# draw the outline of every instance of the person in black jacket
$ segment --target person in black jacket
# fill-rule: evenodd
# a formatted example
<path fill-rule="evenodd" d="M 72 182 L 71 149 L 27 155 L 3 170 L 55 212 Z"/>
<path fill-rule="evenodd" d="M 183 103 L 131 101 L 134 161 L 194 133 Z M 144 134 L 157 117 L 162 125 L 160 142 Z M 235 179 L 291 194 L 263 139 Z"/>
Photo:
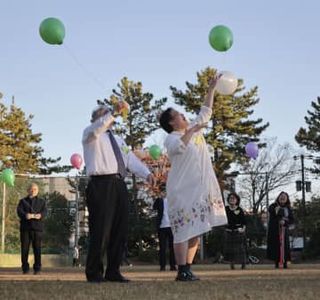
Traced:
<path fill-rule="evenodd" d="M 28 253 L 29 254 L 30 243 L 32 243 L 33 250 L 34 254 L 34 264 L 33 266 L 34 274 L 38 274 L 41 269 L 41 242 L 43 230 L 43 219 L 45 218 L 47 210 L 46 207 L 46 203 L 44 199 L 38 198 L 39 189 L 37 184 L 33 183 L 28 187 L 28 196 L 20 200 L 17 209 L 17 213 L 20 219 L 20 230 L 21 250 L 21 254 L 22 270 L 25 275 L 29 272 Z"/>
<path fill-rule="evenodd" d="M 224 250 L 226 258 L 230 261 L 230 265 L 231 269 L 234 269 L 234 263 L 241 263 L 241 268 L 244 269 L 246 264 L 246 236 L 245 232 L 246 228 L 246 221 L 243 209 L 240 206 L 240 197 L 235 193 L 230 193 L 227 198 L 228 206 L 226 206 L 226 212 L 228 220 L 228 224 L 226 228 L 225 235 L 225 241 Z"/>
<path fill-rule="evenodd" d="M 289 231 L 288 229 L 289 225 L 293 223 L 293 216 L 289 196 L 286 192 L 281 192 L 278 196 L 275 202 L 269 206 L 269 221 L 268 226 L 267 249 L 267 257 L 275 262 L 275 268 L 279 268 L 279 263 L 282 263 L 283 268 L 287 268 L 287 262 L 291 260 L 290 254 Z"/>
<path fill-rule="evenodd" d="M 152 208 L 157 211 L 156 225 L 158 233 L 159 243 L 159 257 L 160 271 L 165 271 L 166 263 L 166 250 L 168 245 L 169 249 L 169 253 L 170 271 L 176 271 L 176 265 L 174 253 L 173 242 L 173 236 L 169 219 L 168 214 L 168 207 L 167 200 L 163 191 L 161 197 L 156 199 Z M 162 187 L 163 190 L 166 188 Z"/>

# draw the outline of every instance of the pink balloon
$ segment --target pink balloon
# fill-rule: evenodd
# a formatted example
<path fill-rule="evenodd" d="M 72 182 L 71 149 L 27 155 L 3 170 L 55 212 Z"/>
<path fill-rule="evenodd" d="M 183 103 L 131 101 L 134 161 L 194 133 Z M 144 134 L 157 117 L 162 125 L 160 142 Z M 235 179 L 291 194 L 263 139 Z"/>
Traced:
<path fill-rule="evenodd" d="M 80 169 L 83 161 L 81 155 L 76 153 L 72 155 L 70 159 L 70 161 L 73 167 L 77 168 L 75 169 Z"/>

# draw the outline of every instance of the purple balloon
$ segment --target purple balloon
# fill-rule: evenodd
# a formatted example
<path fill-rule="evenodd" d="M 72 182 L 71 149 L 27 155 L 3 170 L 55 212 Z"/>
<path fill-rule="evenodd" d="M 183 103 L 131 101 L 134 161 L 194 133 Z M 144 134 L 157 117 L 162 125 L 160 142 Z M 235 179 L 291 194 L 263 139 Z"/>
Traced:
<path fill-rule="evenodd" d="M 258 153 L 259 151 L 258 146 L 257 144 L 253 142 L 249 142 L 245 147 L 246 154 L 251 158 L 256 159 L 258 157 Z"/>

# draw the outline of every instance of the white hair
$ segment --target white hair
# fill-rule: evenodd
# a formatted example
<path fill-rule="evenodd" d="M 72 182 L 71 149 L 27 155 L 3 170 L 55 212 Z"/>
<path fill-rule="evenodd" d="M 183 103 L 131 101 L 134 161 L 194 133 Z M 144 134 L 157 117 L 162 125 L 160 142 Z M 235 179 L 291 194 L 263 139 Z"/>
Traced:
<path fill-rule="evenodd" d="M 99 104 L 101 105 L 97 105 L 93 110 L 91 114 L 91 122 L 94 122 L 97 118 L 100 115 L 101 111 L 110 110 L 108 106 L 103 104 Z"/>

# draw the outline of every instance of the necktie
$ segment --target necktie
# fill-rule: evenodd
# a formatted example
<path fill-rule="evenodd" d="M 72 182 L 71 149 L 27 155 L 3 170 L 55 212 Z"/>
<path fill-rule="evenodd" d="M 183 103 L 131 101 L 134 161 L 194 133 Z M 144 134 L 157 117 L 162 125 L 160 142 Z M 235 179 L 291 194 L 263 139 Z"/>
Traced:
<path fill-rule="evenodd" d="M 123 160 L 122 154 L 117 142 L 113 134 L 110 130 L 108 130 L 110 141 L 116 158 L 118 166 L 118 173 L 124 178 L 126 175 L 126 169 L 125 164 Z"/>

